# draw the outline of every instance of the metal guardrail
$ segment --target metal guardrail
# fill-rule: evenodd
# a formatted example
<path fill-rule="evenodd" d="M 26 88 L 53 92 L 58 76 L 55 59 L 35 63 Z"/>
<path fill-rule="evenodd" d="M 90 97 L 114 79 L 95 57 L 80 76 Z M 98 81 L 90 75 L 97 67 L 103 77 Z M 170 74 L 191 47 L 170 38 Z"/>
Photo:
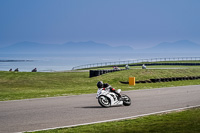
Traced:
<path fill-rule="evenodd" d="M 113 66 L 121 65 L 132 64 L 136 63 L 149 62 L 153 62 L 168 61 L 188 61 L 190 60 L 195 61 L 199 61 L 200 59 L 200 57 L 175 57 L 173 58 L 159 58 L 145 59 L 129 60 L 125 61 L 121 61 L 107 62 L 98 63 L 88 64 L 77 66 L 72 68 L 72 70 L 83 69 L 97 67 Z"/>

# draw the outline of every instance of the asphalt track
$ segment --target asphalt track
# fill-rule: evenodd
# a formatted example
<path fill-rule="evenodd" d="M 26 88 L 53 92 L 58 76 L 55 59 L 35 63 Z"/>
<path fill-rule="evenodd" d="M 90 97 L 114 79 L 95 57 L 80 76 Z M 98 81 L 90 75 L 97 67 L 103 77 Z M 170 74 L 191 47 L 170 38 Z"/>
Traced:
<path fill-rule="evenodd" d="M 4 133 L 13 132 L 20 132 L 38 130 L 53 128 L 62 127 L 69 127 L 73 125 L 83 125 L 81 124 L 100 122 L 140 116 L 144 114 L 150 114 L 155 112 L 159 112 L 176 109 L 195 106 L 200 106 L 200 85 L 194 85 L 192 86 L 172 87 L 166 88 L 154 89 L 142 90 L 130 91 L 122 92 L 128 95 L 132 100 L 132 105 L 127 107 L 123 106 L 118 107 L 104 108 L 100 107 L 100 106 L 95 98 L 96 94 L 88 94 L 76 96 L 67 96 L 48 98 L 29 99 L 25 100 L 5 101 L 0 102 L 0 132 Z"/>

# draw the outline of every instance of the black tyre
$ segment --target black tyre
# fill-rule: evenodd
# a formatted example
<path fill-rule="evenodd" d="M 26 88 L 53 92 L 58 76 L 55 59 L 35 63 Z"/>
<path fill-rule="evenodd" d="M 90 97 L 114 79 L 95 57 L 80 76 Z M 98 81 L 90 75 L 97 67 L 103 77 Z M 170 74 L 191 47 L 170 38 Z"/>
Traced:
<path fill-rule="evenodd" d="M 131 104 L 131 99 L 126 95 L 122 95 L 123 103 L 124 106 L 130 106 Z"/>
<path fill-rule="evenodd" d="M 99 104 L 103 107 L 107 107 L 106 108 L 111 106 L 111 103 L 109 98 L 105 96 L 100 96 L 98 99 Z"/>

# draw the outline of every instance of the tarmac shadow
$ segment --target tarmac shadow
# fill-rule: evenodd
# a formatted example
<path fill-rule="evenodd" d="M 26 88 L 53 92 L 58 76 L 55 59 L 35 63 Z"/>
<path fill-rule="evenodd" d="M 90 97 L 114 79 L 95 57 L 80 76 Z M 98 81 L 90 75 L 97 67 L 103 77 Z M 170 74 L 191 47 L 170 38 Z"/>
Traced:
<path fill-rule="evenodd" d="M 78 108 L 104 108 L 100 106 L 85 106 L 83 107 L 75 107 Z"/>
<path fill-rule="evenodd" d="M 84 106 L 86 107 L 81 107 L 84 108 L 104 108 L 101 106 Z"/>
<path fill-rule="evenodd" d="M 90 106 L 78 107 L 75 108 L 83 108 L 88 109 L 89 108 L 94 109 L 94 108 L 98 109 L 96 108 L 108 109 L 108 108 L 106 108 L 99 105 L 100 106 Z M 108 107 L 110 108 L 112 108 L 119 107 L 117 108 L 122 107 L 124 106 L 111 106 L 113 107 Z"/>

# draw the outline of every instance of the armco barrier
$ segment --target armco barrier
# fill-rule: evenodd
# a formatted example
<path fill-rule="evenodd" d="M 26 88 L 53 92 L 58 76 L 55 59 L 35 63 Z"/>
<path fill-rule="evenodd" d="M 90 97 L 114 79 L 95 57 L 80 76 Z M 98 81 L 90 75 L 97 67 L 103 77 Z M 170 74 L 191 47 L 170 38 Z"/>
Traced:
<path fill-rule="evenodd" d="M 130 60 L 122 61 L 106 62 L 98 63 L 88 64 L 77 66 L 72 68 L 72 70 L 83 69 L 94 68 L 98 67 L 99 69 L 99 67 L 112 66 L 118 66 L 125 67 L 126 64 L 133 66 L 137 66 L 142 64 L 140 63 L 145 63 L 146 66 L 151 65 L 200 65 L 200 63 L 196 62 L 195 64 L 195 62 L 191 63 L 172 63 L 174 62 L 170 63 L 165 62 L 168 61 L 200 61 L 200 57 L 173 57 L 169 58 L 159 58 L 143 59 Z M 158 63 L 155 63 L 156 62 Z M 163 63 L 160 63 L 161 62 Z"/>
<path fill-rule="evenodd" d="M 118 71 L 127 70 L 125 69 L 120 69 L 118 70 L 90 70 L 89 73 L 90 73 L 89 76 L 90 78 L 93 77 L 99 76 L 103 74 L 114 72 Z"/>
<path fill-rule="evenodd" d="M 175 65 L 188 66 L 193 66 L 200 65 L 200 63 L 148 63 L 150 64 L 145 64 L 147 66 L 162 65 Z M 131 64 L 133 65 L 129 65 L 132 66 L 142 66 L 143 64 Z"/>

